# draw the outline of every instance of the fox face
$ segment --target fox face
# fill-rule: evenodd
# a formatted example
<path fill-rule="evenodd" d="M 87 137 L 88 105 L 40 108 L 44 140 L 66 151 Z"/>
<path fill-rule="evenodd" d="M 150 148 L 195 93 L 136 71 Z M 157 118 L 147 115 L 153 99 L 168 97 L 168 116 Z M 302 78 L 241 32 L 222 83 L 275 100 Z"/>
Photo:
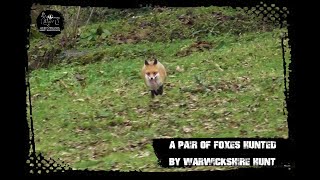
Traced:
<path fill-rule="evenodd" d="M 159 76 L 159 71 L 156 65 L 157 64 L 157 60 L 156 59 L 152 65 L 151 66 L 147 60 L 145 62 L 146 69 L 145 70 L 145 78 L 150 81 L 152 81 L 156 80 Z"/>
<path fill-rule="evenodd" d="M 151 92 L 155 94 L 155 95 L 162 94 L 162 87 L 167 75 L 165 67 L 156 59 L 154 59 L 153 62 L 148 62 L 146 59 L 142 70 L 142 76 L 144 79 L 146 85 L 150 88 Z"/>

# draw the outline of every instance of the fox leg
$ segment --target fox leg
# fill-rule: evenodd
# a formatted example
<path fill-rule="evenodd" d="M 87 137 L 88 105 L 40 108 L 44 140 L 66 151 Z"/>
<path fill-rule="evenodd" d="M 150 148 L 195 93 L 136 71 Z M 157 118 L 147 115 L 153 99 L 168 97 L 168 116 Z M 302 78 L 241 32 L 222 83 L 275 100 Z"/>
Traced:
<path fill-rule="evenodd" d="M 157 91 L 157 95 L 158 94 L 162 95 L 163 93 L 163 85 L 161 85 Z"/>
<path fill-rule="evenodd" d="M 151 90 L 151 98 L 152 98 L 156 97 L 154 96 L 157 95 L 155 90 Z"/>
<path fill-rule="evenodd" d="M 151 97 L 154 98 L 156 96 L 164 94 L 163 93 L 163 85 L 162 85 L 156 90 L 150 90 L 151 92 Z"/>

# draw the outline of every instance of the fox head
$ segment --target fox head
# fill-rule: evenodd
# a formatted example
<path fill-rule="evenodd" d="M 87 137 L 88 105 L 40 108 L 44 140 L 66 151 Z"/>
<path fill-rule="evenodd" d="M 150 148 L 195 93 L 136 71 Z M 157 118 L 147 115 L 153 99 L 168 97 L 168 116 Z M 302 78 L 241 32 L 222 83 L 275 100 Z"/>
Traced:
<path fill-rule="evenodd" d="M 159 70 L 157 66 L 158 60 L 156 59 L 154 59 L 152 64 L 146 60 L 145 61 L 145 78 L 148 80 L 155 80 L 159 75 Z"/>

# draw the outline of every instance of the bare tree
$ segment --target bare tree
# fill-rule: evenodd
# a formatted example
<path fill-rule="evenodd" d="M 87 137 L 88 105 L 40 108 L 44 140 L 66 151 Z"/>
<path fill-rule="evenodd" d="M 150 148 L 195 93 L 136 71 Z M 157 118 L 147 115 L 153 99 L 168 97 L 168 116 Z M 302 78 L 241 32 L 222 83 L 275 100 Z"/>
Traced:
<path fill-rule="evenodd" d="M 75 20 L 73 21 L 75 22 L 74 27 L 74 36 L 72 37 L 76 38 L 77 34 L 78 24 L 79 17 L 81 9 L 81 5 L 80 7 L 79 5 L 77 15 Z"/>

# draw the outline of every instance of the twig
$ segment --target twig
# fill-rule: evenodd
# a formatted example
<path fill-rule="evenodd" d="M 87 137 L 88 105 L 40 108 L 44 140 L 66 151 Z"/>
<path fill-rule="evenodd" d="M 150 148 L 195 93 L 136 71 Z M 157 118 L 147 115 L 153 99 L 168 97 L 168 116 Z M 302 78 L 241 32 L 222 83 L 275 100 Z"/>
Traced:
<path fill-rule="evenodd" d="M 88 24 L 90 19 L 91 19 L 94 9 L 94 7 L 92 7 L 92 9 L 90 13 L 89 17 L 86 22 L 85 26 L 87 26 L 87 24 Z"/>

